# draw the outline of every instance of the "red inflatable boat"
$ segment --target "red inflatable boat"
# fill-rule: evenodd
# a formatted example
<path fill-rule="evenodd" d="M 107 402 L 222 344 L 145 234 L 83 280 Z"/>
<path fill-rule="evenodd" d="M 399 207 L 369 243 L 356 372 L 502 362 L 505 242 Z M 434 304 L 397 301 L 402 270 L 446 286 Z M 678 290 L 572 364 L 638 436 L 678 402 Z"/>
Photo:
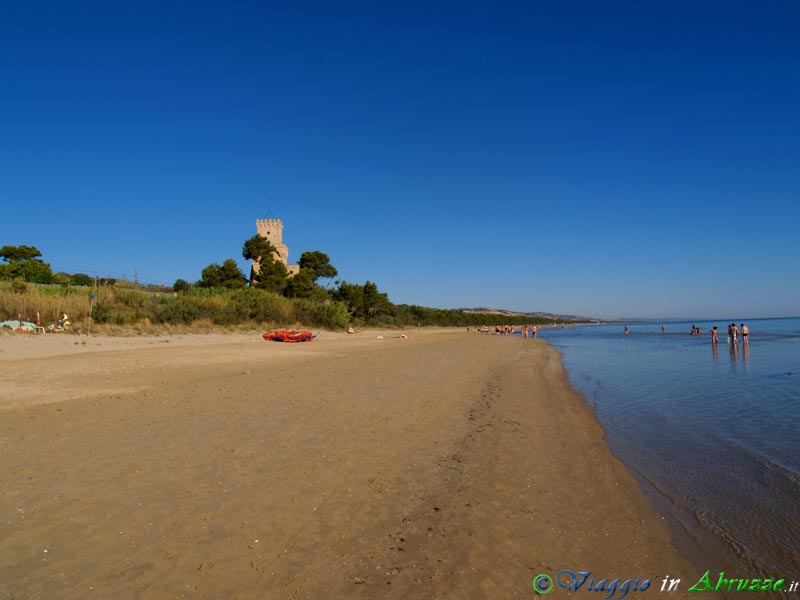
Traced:
<path fill-rule="evenodd" d="M 267 341 L 288 342 L 309 342 L 313 341 L 315 336 L 310 331 L 284 330 L 275 330 L 273 331 L 269 331 L 263 334 L 263 338 Z"/>

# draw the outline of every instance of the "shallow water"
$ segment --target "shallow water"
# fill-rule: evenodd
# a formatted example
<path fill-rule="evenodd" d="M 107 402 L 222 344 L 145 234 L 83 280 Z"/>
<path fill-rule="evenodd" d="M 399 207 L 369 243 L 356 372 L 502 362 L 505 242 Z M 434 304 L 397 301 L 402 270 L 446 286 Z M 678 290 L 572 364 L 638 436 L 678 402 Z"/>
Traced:
<path fill-rule="evenodd" d="M 678 542 L 703 572 L 707 569 L 735 569 L 738 576 L 786 578 L 787 584 L 800 578 L 800 342 L 800 319 L 744 320 L 751 330 L 749 345 L 727 343 L 727 321 L 695 322 L 705 333 L 701 336 L 689 336 L 692 323 L 666 323 L 667 333 L 661 335 L 661 324 L 631 324 L 631 335 L 623 335 L 623 325 L 590 326 L 544 331 L 540 334 L 561 352 L 572 383 L 583 393 L 594 408 L 613 451 L 632 469 L 664 514 L 670 517 Z M 707 333 L 714 324 L 720 329 L 719 342 L 715 350 Z"/>

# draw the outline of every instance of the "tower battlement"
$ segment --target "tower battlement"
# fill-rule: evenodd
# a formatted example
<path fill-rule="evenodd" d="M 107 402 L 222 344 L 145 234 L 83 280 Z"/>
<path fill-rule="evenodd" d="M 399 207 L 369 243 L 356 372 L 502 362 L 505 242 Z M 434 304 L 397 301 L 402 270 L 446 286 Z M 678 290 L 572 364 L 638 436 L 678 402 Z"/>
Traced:
<path fill-rule="evenodd" d="M 258 219 L 256 221 L 257 233 L 268 239 L 276 247 L 282 244 L 282 236 L 283 224 L 280 219 Z"/>

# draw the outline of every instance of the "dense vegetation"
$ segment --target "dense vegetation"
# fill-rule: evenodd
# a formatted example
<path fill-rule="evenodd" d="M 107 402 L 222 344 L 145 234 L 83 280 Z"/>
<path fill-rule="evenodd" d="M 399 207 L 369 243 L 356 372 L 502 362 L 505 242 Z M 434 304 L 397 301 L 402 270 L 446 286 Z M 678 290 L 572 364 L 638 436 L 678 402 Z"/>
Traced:
<path fill-rule="evenodd" d="M 43 325 L 56 321 L 65 311 L 77 327 L 88 323 L 90 309 L 93 322 L 107 326 L 139 329 L 155 326 L 222 326 L 245 325 L 266 327 L 300 325 L 340 330 L 351 324 L 373 326 L 471 326 L 505 324 L 547 324 L 557 322 L 553 319 L 525 315 L 501 315 L 393 304 L 374 282 L 355 284 L 337 280 L 330 290 L 330 281 L 337 273 L 326 254 L 317 251 L 303 253 L 299 262 L 299 273 L 288 278 L 285 265 L 273 258 L 273 249 L 266 240 L 256 236 L 245 242 L 242 255 L 259 263 L 259 270 L 245 277 L 232 258 L 202 269 L 201 279 L 193 284 L 183 280 L 176 281 L 172 289 L 148 290 L 111 280 L 93 280 L 85 275 L 65 275 L 59 281 L 34 247 L 3 247 L 0 252 L 5 261 L 0 268 L 0 320 L 22 314 L 25 320 L 33 320 L 38 312 Z M 321 279 L 329 280 L 327 288 L 318 284 Z"/>
<path fill-rule="evenodd" d="M 85 274 L 68 274 L 59 272 L 53 273 L 50 265 L 42 260 L 42 254 L 36 247 L 23 245 L 17 246 L 4 245 L 0 250 L 0 257 L 3 261 L 0 265 L 0 281 L 15 281 L 19 283 L 29 282 L 33 283 L 81 286 L 91 286 L 98 282 L 107 285 L 113 285 L 117 282 L 113 279 L 102 279 L 96 280 Z"/>

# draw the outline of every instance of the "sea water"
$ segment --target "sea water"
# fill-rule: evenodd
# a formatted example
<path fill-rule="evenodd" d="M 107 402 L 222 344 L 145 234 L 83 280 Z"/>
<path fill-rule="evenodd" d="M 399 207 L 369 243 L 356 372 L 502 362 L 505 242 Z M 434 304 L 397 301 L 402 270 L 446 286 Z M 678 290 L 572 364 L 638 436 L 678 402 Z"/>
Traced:
<path fill-rule="evenodd" d="M 540 335 L 561 352 L 571 380 L 595 410 L 612 451 L 625 462 L 671 524 L 677 545 L 685 550 L 702 574 L 708 568 L 716 578 L 719 570 L 726 570 L 726 576 L 786 578 L 787 583 L 800 578 L 800 319 L 735 320 L 738 327 L 742 321 L 750 328 L 749 344 L 727 342 L 727 326 L 732 320 L 695 322 L 704 334 L 690 336 L 692 322 L 666 322 L 667 333 L 661 334 L 662 323 L 630 324 L 630 335 L 624 335 L 624 324 L 589 326 L 541 331 Z M 719 329 L 719 344 L 712 345 L 709 332 L 715 324 Z"/>

